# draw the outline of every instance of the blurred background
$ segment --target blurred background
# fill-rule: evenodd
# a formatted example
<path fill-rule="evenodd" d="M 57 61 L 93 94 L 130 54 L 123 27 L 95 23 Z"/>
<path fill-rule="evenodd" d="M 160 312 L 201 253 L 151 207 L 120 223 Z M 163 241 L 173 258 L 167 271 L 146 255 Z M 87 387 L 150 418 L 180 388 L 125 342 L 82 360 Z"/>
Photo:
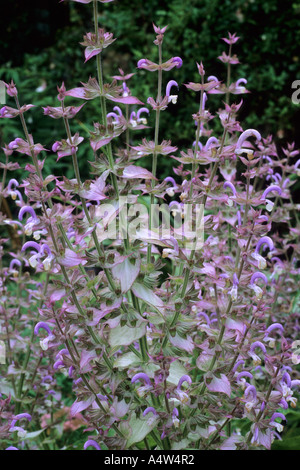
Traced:
<path fill-rule="evenodd" d="M 160 136 L 184 150 L 192 145 L 195 129 L 191 114 L 197 111 L 198 96 L 182 85 L 191 81 L 198 81 L 196 62 L 203 62 L 207 76 L 214 75 L 226 82 L 226 66 L 216 58 L 229 48 L 220 38 L 227 37 L 228 31 L 241 37 L 233 50 L 238 56 L 241 63 L 232 67 L 232 81 L 242 77 L 247 79 L 249 94 L 231 97 L 231 102 L 239 102 L 241 97 L 245 100 L 239 116 L 244 128 L 255 127 L 266 137 L 269 133 L 273 135 L 279 148 L 292 140 L 300 147 L 299 125 L 300 121 L 300 105 L 292 104 L 292 83 L 300 77 L 300 3 L 286 0 L 191 0 L 187 3 L 180 0 L 117 0 L 113 3 L 99 4 L 99 24 L 117 37 L 117 41 L 103 52 L 103 60 L 105 81 L 110 81 L 112 75 L 118 74 L 118 68 L 122 67 L 124 71 L 136 73 L 128 83 L 134 96 L 145 102 L 148 96 L 156 97 L 157 74 L 135 69 L 137 61 L 143 57 L 157 62 L 157 47 L 152 43 L 155 38 L 152 22 L 159 26 L 168 25 L 163 47 L 163 60 L 179 55 L 183 60 L 183 67 L 163 74 L 163 86 L 173 78 L 180 84 L 178 103 L 162 114 Z M 0 79 L 7 81 L 14 80 L 19 90 L 21 104 L 30 103 L 38 106 L 26 114 L 28 125 L 35 141 L 41 143 L 49 150 L 55 141 L 65 137 L 60 121 L 44 116 L 41 106 L 58 106 L 56 86 L 64 81 L 68 90 L 88 80 L 89 76 L 95 76 L 95 59 L 84 64 L 82 41 L 85 33 L 93 30 L 92 13 L 92 3 L 86 5 L 74 2 L 54 0 L 35 0 L 30 2 L 16 1 L 6 3 L 6 14 L 0 17 L 1 36 L 0 43 L 1 52 Z M 84 175 L 88 170 L 87 160 L 93 159 L 88 140 L 87 128 L 92 130 L 92 124 L 100 119 L 99 101 L 98 103 L 89 102 L 71 123 L 73 132 L 79 131 L 86 139 L 79 152 L 81 169 Z M 19 119 L 6 119 L 0 122 L 1 147 L 21 134 Z M 45 171 L 58 174 L 62 171 L 69 177 L 74 176 L 68 158 L 61 159 L 57 166 L 53 153 L 48 152 Z M 222 106 L 223 95 L 210 95 L 207 105 L 213 114 Z M 168 175 L 174 163 L 173 159 L 166 160 L 160 163 L 161 176 Z M 144 131 L 135 131 L 133 138 L 133 144 L 143 137 Z M 210 123 L 218 136 L 218 118 Z M 79 105 L 82 101 L 70 98 L 67 104 Z M 153 138 L 153 128 L 146 131 L 147 138 Z M 149 117 L 149 125 L 154 126 L 154 116 Z M 13 100 L 9 97 L 6 104 L 14 106 Z M 112 110 L 114 103 L 109 104 L 108 112 Z"/>

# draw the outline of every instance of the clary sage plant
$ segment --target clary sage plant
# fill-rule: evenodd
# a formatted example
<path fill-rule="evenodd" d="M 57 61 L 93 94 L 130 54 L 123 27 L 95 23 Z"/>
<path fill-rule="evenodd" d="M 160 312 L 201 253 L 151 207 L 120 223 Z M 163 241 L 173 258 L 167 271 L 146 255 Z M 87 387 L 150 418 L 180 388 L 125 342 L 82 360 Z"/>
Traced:
<path fill-rule="evenodd" d="M 112 0 L 73 0 L 87 5 L 94 17 L 94 30 L 85 34 L 82 43 L 85 61 L 95 61 L 95 74 L 74 88 L 64 82 L 58 88 L 57 107 L 45 106 L 40 113 L 61 121 L 61 139 L 48 148 L 36 142 L 27 118 L 33 105 L 24 104 L 14 81 L 5 84 L 9 103 L 0 110 L 1 119 L 20 119 L 20 134 L 2 148 L 1 224 L 2 228 L 0 279 L 1 363 L 0 426 L 1 448 L 6 449 L 64 449 L 69 432 L 81 429 L 85 449 L 149 449 L 153 450 L 206 449 L 270 449 L 273 441 L 281 438 L 288 410 L 297 406 L 300 355 L 299 350 L 299 217 L 292 196 L 293 186 L 299 176 L 300 164 L 294 144 L 278 150 L 270 136 L 263 136 L 255 129 L 244 129 L 237 119 L 244 100 L 239 96 L 247 92 L 245 78 L 232 79 L 232 67 L 240 62 L 233 51 L 238 38 L 234 33 L 223 39 L 227 48 L 218 59 L 226 65 L 227 77 L 207 76 L 202 62 L 197 63 L 198 81 L 183 84 L 195 96 L 195 105 L 187 119 L 191 121 L 191 146 L 180 150 L 160 134 L 160 120 L 167 120 L 174 104 L 180 105 L 179 85 L 172 77 L 172 69 L 184 67 L 181 57 L 170 57 L 163 45 L 167 27 L 153 25 L 157 55 L 156 63 L 142 57 L 137 64 L 136 74 L 146 71 L 153 74 L 153 92 L 151 97 L 133 97 L 130 88 L 131 72 L 121 70 L 107 84 L 103 78 L 102 56 L 116 39 L 98 23 L 98 7 Z M 80 134 L 72 130 L 72 120 L 91 99 L 98 103 L 98 122 L 88 121 Z M 45 174 L 44 159 L 68 159 L 74 170 L 72 180 L 60 174 Z M 78 148 L 84 140 L 90 141 L 90 153 L 84 157 L 90 168 L 90 179 L 82 181 L 78 163 Z M 173 174 L 161 180 L 158 170 L 168 158 L 174 161 Z M 207 108 L 212 94 L 220 94 L 219 112 L 214 117 Z M 71 383 L 74 401 L 68 408 L 64 401 L 64 383 Z M 153 140 L 142 138 L 143 133 L 153 115 Z M 23 179 L 9 178 L 10 171 L 24 169 Z M 218 120 L 223 132 L 216 136 L 213 125 Z M 4 202 L 8 203 L 16 217 L 9 217 Z M 144 162 L 151 162 L 152 170 L 146 170 Z"/>

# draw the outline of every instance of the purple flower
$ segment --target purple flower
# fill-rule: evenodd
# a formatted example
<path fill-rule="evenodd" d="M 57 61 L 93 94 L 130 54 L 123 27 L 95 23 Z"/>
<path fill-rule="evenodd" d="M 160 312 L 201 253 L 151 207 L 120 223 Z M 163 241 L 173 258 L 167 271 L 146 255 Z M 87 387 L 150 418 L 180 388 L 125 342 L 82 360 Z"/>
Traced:
<path fill-rule="evenodd" d="M 236 371 L 240 365 L 244 365 L 245 363 L 245 361 L 241 359 L 239 360 L 238 360 L 232 370 L 233 372 L 237 372 Z"/>
<path fill-rule="evenodd" d="M 245 87 L 240 85 L 242 84 L 240 83 L 247 84 L 247 80 L 245 78 L 241 78 L 239 79 L 238 79 L 234 86 L 234 87 L 231 91 L 233 94 L 237 94 L 246 93 L 247 91 Z"/>
<path fill-rule="evenodd" d="M 55 362 L 53 366 L 54 369 L 56 370 L 64 367 L 65 366 L 63 361 L 61 360 L 59 360 Z"/>
<path fill-rule="evenodd" d="M 171 235 L 169 239 L 174 248 L 167 248 L 163 249 L 162 258 L 170 257 L 173 256 L 177 257 L 179 254 L 179 246 L 177 240 L 173 237 Z"/>
<path fill-rule="evenodd" d="M 256 398 L 257 397 L 257 393 L 256 389 L 254 385 L 249 385 L 245 390 L 245 391 L 244 395 L 246 399 L 249 395 L 252 395 L 252 398 Z"/>
<path fill-rule="evenodd" d="M 245 378 L 244 377 L 251 379 L 253 378 L 253 376 L 250 372 L 244 371 L 242 371 L 237 375 L 236 380 L 237 383 L 243 390 L 247 388 L 249 385 Z"/>
<path fill-rule="evenodd" d="M 29 236 L 33 234 L 32 233 L 34 226 L 38 224 L 40 221 L 38 217 L 36 215 L 34 209 L 30 206 L 24 206 L 20 209 L 18 217 L 21 222 L 23 219 L 24 214 L 28 213 L 31 215 L 27 220 L 26 225 L 25 223 L 24 230 L 25 234 Z"/>
<path fill-rule="evenodd" d="M 53 377 L 51 375 L 47 375 L 43 377 L 41 383 L 43 384 L 48 381 L 51 382 L 53 381 Z"/>
<path fill-rule="evenodd" d="M 249 286 L 255 293 L 257 299 L 259 300 L 261 299 L 263 294 L 263 290 L 258 286 L 255 283 L 256 280 L 259 279 L 263 280 L 266 285 L 268 283 L 267 278 L 263 273 L 257 272 L 252 275 Z"/>
<path fill-rule="evenodd" d="M 265 190 L 261 198 L 262 201 L 267 202 L 266 209 L 267 210 L 270 212 L 272 211 L 274 204 L 273 202 L 265 198 L 271 192 L 277 192 L 280 196 L 282 193 L 282 191 L 280 187 L 276 185 L 271 185 Z"/>
<path fill-rule="evenodd" d="M 143 415 L 144 416 L 145 416 L 149 413 L 153 413 L 153 415 L 157 416 L 158 414 L 156 410 L 154 410 L 156 409 L 152 407 L 148 407 L 144 410 Z"/>
<path fill-rule="evenodd" d="M 168 102 L 173 102 L 171 103 L 176 104 L 177 102 L 178 95 L 170 95 L 171 88 L 174 86 L 177 86 L 178 89 L 178 84 L 175 80 L 171 80 L 167 83 L 166 90 L 166 95 L 168 98 Z"/>
<path fill-rule="evenodd" d="M 56 359 L 62 359 L 62 355 L 67 355 L 69 356 L 70 354 L 68 350 L 67 349 L 63 349 L 59 351 L 56 356 Z"/>
<path fill-rule="evenodd" d="M 31 217 L 36 220 L 38 219 L 33 208 L 30 206 L 25 206 L 20 209 L 18 217 L 21 222 L 23 219 L 24 214 L 27 213 L 31 214 Z"/>
<path fill-rule="evenodd" d="M 203 147 L 202 143 L 199 141 L 198 142 L 198 149 L 201 151 Z M 194 141 L 192 145 L 194 148 L 196 144 L 196 141 Z"/>
<path fill-rule="evenodd" d="M 146 63 L 150 62 L 145 59 L 140 59 L 137 64 L 137 67 L 139 68 L 143 68 L 148 64 Z"/>
<path fill-rule="evenodd" d="M 226 188 L 230 188 L 232 192 L 234 197 L 236 197 L 237 194 L 235 186 L 230 182 L 228 181 L 226 181 L 223 186 L 226 190 Z M 230 198 L 228 198 L 227 204 L 231 207 L 233 204 L 233 200 Z"/>
<path fill-rule="evenodd" d="M 260 348 L 263 352 L 265 355 L 266 353 L 266 349 L 264 345 L 259 341 L 257 341 L 253 343 L 250 348 L 250 351 L 253 352 L 256 348 Z"/>
<path fill-rule="evenodd" d="M 166 177 L 164 180 L 164 182 L 168 183 L 168 182 L 172 184 L 174 186 L 166 188 L 166 194 L 167 192 L 168 196 L 173 197 L 175 195 L 175 191 L 179 188 L 178 187 L 174 179 L 175 178 L 170 177 Z"/>
<path fill-rule="evenodd" d="M 233 44 L 234 44 L 241 38 L 236 36 L 236 33 L 232 34 L 228 32 L 228 38 L 222 38 L 222 40 L 228 44 L 232 45 Z"/>
<path fill-rule="evenodd" d="M 25 431 L 22 427 L 16 426 L 15 427 L 16 422 L 22 419 L 27 419 L 30 423 L 31 419 L 32 419 L 30 414 L 26 413 L 22 413 L 13 417 L 13 418 L 10 424 L 9 432 L 17 432 L 18 437 L 22 439 L 26 437 L 27 431 Z"/>
<path fill-rule="evenodd" d="M 15 188 L 19 186 L 19 184 L 17 180 L 13 178 L 12 180 L 11 178 L 8 184 L 7 189 L 9 194 L 12 198 L 14 200 L 16 199 L 16 195 Z M 12 187 L 13 185 L 13 189 Z"/>
<path fill-rule="evenodd" d="M 275 346 L 275 339 L 271 337 L 269 337 L 269 334 L 274 330 L 280 330 L 280 335 L 282 335 L 284 330 L 282 325 L 278 323 L 274 323 L 268 327 L 265 333 L 264 341 L 269 343 L 270 348 Z"/>
<path fill-rule="evenodd" d="M 180 379 L 177 386 L 177 389 L 181 389 L 182 384 L 185 382 L 187 382 L 189 386 L 190 385 L 192 384 L 192 380 L 190 376 L 188 375 L 183 375 Z"/>
<path fill-rule="evenodd" d="M 244 148 L 242 147 L 244 143 L 248 138 L 252 136 L 256 137 L 256 140 L 260 141 L 261 140 L 261 136 L 259 132 L 257 130 L 253 129 L 248 129 L 241 134 L 237 142 L 236 147 L 235 153 L 239 154 L 244 153 L 253 154 L 253 151 L 247 148 Z"/>
<path fill-rule="evenodd" d="M 236 380 L 239 383 L 241 380 L 241 378 L 246 377 L 251 378 L 249 379 L 253 379 L 253 375 L 249 372 L 247 371 L 243 371 L 241 372 L 237 375 Z"/>
<path fill-rule="evenodd" d="M 270 251 L 271 249 L 271 252 L 274 248 L 274 245 L 272 240 L 270 237 L 266 236 L 261 238 L 258 242 L 254 253 L 251 254 L 252 257 L 258 261 L 258 268 L 261 269 L 265 269 L 267 264 L 265 258 L 259 254 L 259 251 L 262 246 L 267 245 Z"/>
<path fill-rule="evenodd" d="M 10 263 L 9 268 L 9 270 L 14 271 L 14 267 L 15 265 L 19 267 L 23 266 L 22 265 L 21 261 L 17 259 L 13 259 Z"/>
<path fill-rule="evenodd" d="M 145 382 L 146 384 L 150 386 L 151 385 L 151 381 L 148 375 L 144 373 L 138 373 L 134 375 L 131 380 L 131 383 L 135 383 L 137 381 L 141 381 L 141 380 Z"/>
<path fill-rule="evenodd" d="M 138 69 L 144 69 L 149 71 L 152 72 L 160 70 L 168 71 L 174 68 L 175 67 L 180 68 L 182 65 L 182 59 L 179 57 L 173 57 L 166 62 L 160 65 L 153 62 L 147 59 L 140 59 L 137 64 Z"/>
<path fill-rule="evenodd" d="M 111 112 L 107 114 L 106 117 L 108 119 L 112 118 L 115 119 L 115 122 L 112 123 L 115 124 L 119 123 L 119 118 L 120 116 L 114 112 Z"/>
<path fill-rule="evenodd" d="M 37 335 L 39 334 L 39 330 L 42 329 L 46 330 L 48 334 L 48 336 L 42 340 L 40 340 L 40 345 L 43 350 L 47 350 L 49 346 L 49 342 L 55 339 L 55 337 L 52 333 L 50 328 L 48 324 L 44 322 L 38 322 L 35 327 L 34 330 L 34 334 Z"/>
<path fill-rule="evenodd" d="M 89 440 L 85 442 L 84 446 L 84 450 L 85 450 L 90 446 L 94 447 L 97 450 L 101 450 L 101 448 L 97 442 L 91 439 L 89 439 Z"/>
<path fill-rule="evenodd" d="M 198 318 L 203 317 L 206 321 L 208 326 L 210 323 L 210 319 L 208 315 L 204 312 L 199 312 L 198 314 L 197 312 L 197 316 Z M 196 308 L 196 306 L 193 306 L 192 308 L 192 312 L 194 307 Z"/>
<path fill-rule="evenodd" d="M 267 236 L 263 237 L 258 241 L 255 252 L 258 253 L 261 247 L 262 246 L 266 244 L 271 252 L 274 248 L 274 244 L 271 238 Z"/>
<path fill-rule="evenodd" d="M 267 328 L 266 333 L 267 334 L 268 334 L 272 331 L 276 329 L 279 329 L 282 334 L 284 330 L 283 326 L 279 323 L 275 323 L 271 325 Z"/>
<path fill-rule="evenodd" d="M 260 348 L 265 355 L 266 353 L 266 349 L 264 345 L 259 341 L 255 341 L 251 346 L 248 355 L 253 359 L 255 367 L 261 364 L 261 360 L 260 357 L 255 354 L 254 351 L 256 348 Z"/>
<path fill-rule="evenodd" d="M 14 82 L 11 79 L 11 83 L 7 84 L 8 83 L 5 83 L 6 89 L 7 94 L 11 97 L 16 97 L 18 95 L 18 91 Z"/>
<path fill-rule="evenodd" d="M 11 427 L 14 427 L 16 422 L 22 419 L 26 419 L 30 422 L 32 419 L 31 415 L 27 413 L 22 413 L 14 416 L 12 421 L 11 423 Z"/>
<path fill-rule="evenodd" d="M 288 372 L 286 370 L 282 376 L 281 382 L 285 383 L 289 388 L 291 385 L 291 378 Z"/>
<path fill-rule="evenodd" d="M 204 148 L 206 149 L 204 150 L 208 150 L 213 146 L 214 146 L 215 143 L 217 147 L 219 144 L 219 142 L 217 138 L 213 136 L 209 138 L 206 143 Z"/>
<path fill-rule="evenodd" d="M 178 418 L 179 414 L 178 409 L 175 407 L 172 412 L 172 422 L 174 427 L 177 428 L 179 427 L 180 422 Z"/>
<path fill-rule="evenodd" d="M 32 241 L 28 241 L 27 243 L 26 241 L 24 245 L 23 245 L 21 250 L 22 252 L 29 248 L 32 248 L 39 252 L 40 250 L 40 245 L 36 242 Z"/>
<path fill-rule="evenodd" d="M 78 133 L 77 133 L 73 136 L 72 137 L 70 141 L 69 137 L 67 140 L 57 141 L 53 144 L 52 149 L 52 151 L 58 155 L 57 161 L 62 158 L 66 156 L 74 155 L 78 150 L 78 146 L 83 142 L 84 138 L 80 137 Z"/>
<path fill-rule="evenodd" d="M 140 117 L 142 113 L 146 113 L 149 114 L 149 112 L 148 108 L 144 107 L 143 107 L 139 109 L 136 114 L 137 122 L 138 123 L 143 123 L 141 124 L 146 125 L 147 123 L 147 119 L 142 117 L 142 118 Z"/>
<path fill-rule="evenodd" d="M 263 273 L 257 272 L 252 275 L 250 283 L 253 284 L 254 284 L 254 282 L 258 279 L 262 279 L 266 285 L 268 281 L 267 282 L 267 278 Z"/>
<path fill-rule="evenodd" d="M 51 335 L 51 330 L 49 326 L 49 325 L 44 322 L 38 322 L 35 327 L 34 330 L 34 334 L 37 335 L 38 335 L 40 329 L 43 329 L 47 331 L 49 335 L 50 333 Z"/>
<path fill-rule="evenodd" d="M 286 417 L 282 413 L 276 412 L 272 415 L 272 416 L 270 420 L 270 425 L 276 427 L 276 428 L 278 432 L 282 432 L 283 430 L 283 425 L 276 422 L 275 423 L 275 419 L 280 419 L 286 421 Z"/>
<path fill-rule="evenodd" d="M 296 170 L 297 176 L 300 176 L 300 167 L 299 169 L 300 163 L 300 159 L 295 163 L 294 168 L 295 172 Z"/>
<path fill-rule="evenodd" d="M 228 290 L 228 293 L 231 297 L 233 301 L 236 301 L 237 299 L 238 289 L 239 281 L 236 273 L 234 273 L 233 276 L 233 286 L 229 292 Z"/>
<path fill-rule="evenodd" d="M 181 58 L 179 57 L 175 57 L 171 59 L 172 63 L 177 67 L 175 68 L 180 68 L 182 66 L 182 62 L 183 63 Z"/>

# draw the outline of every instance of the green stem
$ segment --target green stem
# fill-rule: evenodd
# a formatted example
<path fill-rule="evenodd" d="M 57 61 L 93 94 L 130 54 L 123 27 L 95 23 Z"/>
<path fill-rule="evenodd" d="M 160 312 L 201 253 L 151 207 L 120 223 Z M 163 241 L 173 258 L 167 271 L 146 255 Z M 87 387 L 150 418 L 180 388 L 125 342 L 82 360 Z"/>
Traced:
<path fill-rule="evenodd" d="M 158 152 L 157 154 L 156 148 L 158 144 L 159 133 L 160 109 L 156 109 L 155 128 L 154 142 L 155 148 L 153 156 L 152 165 L 152 173 L 154 177 L 156 177 L 157 167 L 157 158 Z M 162 88 L 162 70 L 163 69 L 159 68 L 158 73 L 158 83 L 157 102 L 159 102 L 161 98 Z M 151 252 L 152 246 L 149 242 L 147 249 L 147 263 L 150 264 L 151 262 Z M 158 45 L 159 59 L 159 65 L 163 64 L 162 63 L 162 45 L 160 44 Z M 152 206 L 155 202 L 154 194 L 151 192 L 150 199 L 150 211 Z M 149 230 L 151 230 L 152 223 L 150 215 L 149 222 Z M 155 180 L 152 180 L 151 185 L 153 189 L 155 185 Z"/>

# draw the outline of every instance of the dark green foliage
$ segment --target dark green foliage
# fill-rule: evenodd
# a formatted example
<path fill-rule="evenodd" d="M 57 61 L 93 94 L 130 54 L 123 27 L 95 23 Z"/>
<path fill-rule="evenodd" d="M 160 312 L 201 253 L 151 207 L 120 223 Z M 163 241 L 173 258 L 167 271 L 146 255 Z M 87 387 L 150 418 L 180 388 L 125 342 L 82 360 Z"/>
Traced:
<path fill-rule="evenodd" d="M 173 105 L 162 115 L 160 135 L 182 148 L 188 147 L 194 139 L 194 128 L 191 115 L 198 109 L 197 96 L 184 88 L 183 83 L 198 80 L 196 62 L 203 61 L 207 76 L 213 74 L 226 81 L 226 68 L 217 58 L 228 46 L 219 38 L 227 36 L 227 32 L 236 32 L 242 39 L 233 47 L 242 64 L 232 67 L 232 81 L 244 76 L 248 81 L 248 88 L 252 93 L 243 96 L 244 103 L 239 116 L 245 127 L 255 127 L 266 135 L 270 133 L 277 136 L 278 144 L 295 140 L 300 144 L 297 132 L 297 122 L 300 116 L 299 106 L 292 103 L 292 82 L 299 77 L 299 48 L 300 39 L 299 20 L 300 4 L 278 0 L 253 1 L 235 0 L 192 0 L 185 3 L 179 0 L 145 2 L 141 0 L 124 0 L 100 6 L 100 22 L 119 39 L 103 53 L 106 81 L 122 67 L 125 72 L 135 71 L 136 75 L 129 82 L 133 94 L 145 102 L 148 96 L 156 96 L 157 74 L 135 69 L 137 61 L 144 57 L 156 61 L 157 48 L 153 44 L 154 37 L 152 22 L 160 26 L 168 24 L 169 28 L 164 41 L 164 60 L 176 55 L 183 58 L 183 67 L 164 74 L 164 87 L 169 79 L 175 79 L 180 85 L 178 105 Z M 3 49 L 13 43 L 7 62 L 0 67 L 0 78 L 7 80 L 13 77 L 19 88 L 22 102 L 31 102 L 37 106 L 56 105 L 56 86 L 64 80 L 68 89 L 79 85 L 79 81 L 87 81 L 90 75 L 95 76 L 94 60 L 83 65 L 83 48 L 79 44 L 84 32 L 93 30 L 91 5 L 84 5 L 71 2 L 60 3 L 52 2 L 50 11 L 45 0 L 37 6 L 33 4 L 18 8 L 18 15 L 11 16 Z M 42 115 L 40 108 L 30 112 L 31 122 L 30 127 L 36 141 L 50 148 L 54 141 L 62 138 L 60 123 Z M 79 115 L 80 121 L 90 116 L 90 129 L 93 122 L 100 119 L 98 104 L 89 102 Z M 2 139 L 5 143 L 19 132 L 17 120 L 5 120 L 5 130 L 1 125 Z M 82 172 L 86 167 L 86 161 L 93 158 L 88 142 L 84 143 L 80 150 Z M 214 114 L 221 105 L 222 95 L 209 96 L 208 106 Z M 163 177 L 173 165 L 173 160 L 166 160 L 158 163 Z M 73 120 L 71 129 L 88 138 L 86 130 Z M 50 151 L 46 161 L 47 170 L 55 171 L 54 158 Z M 71 175 L 68 159 L 62 159 L 59 164 L 70 178 Z M 40 24 L 47 15 L 47 29 L 33 27 L 32 20 Z M 44 81 L 48 84 L 46 90 L 39 94 L 34 92 Z M 24 40 L 28 51 L 34 50 L 34 54 L 25 54 L 20 66 L 20 56 L 24 51 Z M 24 21 L 30 18 L 30 28 L 25 28 Z M 216 118 L 211 125 L 218 131 L 218 123 Z M 153 131 L 149 129 L 147 137 L 152 138 Z M 138 132 L 134 136 L 139 139 L 142 133 Z M 148 165 L 144 158 L 140 163 Z M 153 117 L 148 122 L 153 125 Z M 45 43 L 51 45 L 45 49 Z M 77 104 L 77 99 L 71 102 Z"/>

